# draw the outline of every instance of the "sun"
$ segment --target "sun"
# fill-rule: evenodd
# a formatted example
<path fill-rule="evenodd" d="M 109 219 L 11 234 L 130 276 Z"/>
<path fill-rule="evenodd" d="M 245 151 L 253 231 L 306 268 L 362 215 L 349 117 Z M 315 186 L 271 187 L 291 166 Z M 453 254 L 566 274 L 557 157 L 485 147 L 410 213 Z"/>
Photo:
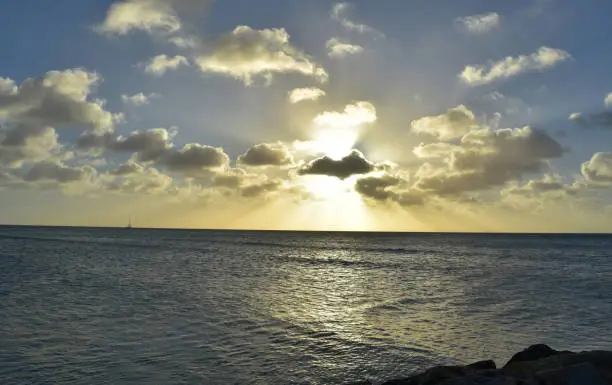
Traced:
<path fill-rule="evenodd" d="M 353 187 L 355 182 L 352 177 L 344 180 L 333 177 L 322 175 L 305 175 L 300 178 L 305 188 L 311 195 L 314 200 L 328 200 L 341 199 L 354 191 Z"/>

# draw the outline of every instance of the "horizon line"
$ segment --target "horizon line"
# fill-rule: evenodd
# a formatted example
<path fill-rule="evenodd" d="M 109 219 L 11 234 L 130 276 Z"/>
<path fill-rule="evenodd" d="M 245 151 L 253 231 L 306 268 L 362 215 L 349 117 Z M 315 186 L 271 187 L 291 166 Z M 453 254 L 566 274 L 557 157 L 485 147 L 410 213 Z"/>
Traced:
<path fill-rule="evenodd" d="M 429 235 L 534 235 L 532 236 L 553 235 L 586 236 L 590 235 L 605 236 L 612 236 L 612 232 L 511 232 L 443 231 L 427 231 L 387 230 L 382 231 L 362 230 L 323 230 L 305 229 L 301 230 L 297 229 L 245 229 L 237 228 L 233 229 L 225 228 L 191 228 L 169 227 L 131 227 L 130 231 L 146 230 L 183 231 L 213 231 L 220 232 L 224 231 L 229 232 L 284 232 L 307 233 L 346 233 L 369 234 L 406 234 Z M 126 230 L 126 227 L 116 226 L 91 226 L 69 225 L 56 225 L 10 224 L 0 223 L 0 228 L 54 228 L 77 229 L 94 229 L 117 230 Z"/>

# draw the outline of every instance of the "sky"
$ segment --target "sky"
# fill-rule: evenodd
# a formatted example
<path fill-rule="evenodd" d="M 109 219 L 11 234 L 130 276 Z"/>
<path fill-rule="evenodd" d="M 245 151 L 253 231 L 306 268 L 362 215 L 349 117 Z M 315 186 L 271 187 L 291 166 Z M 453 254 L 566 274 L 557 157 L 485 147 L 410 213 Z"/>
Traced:
<path fill-rule="evenodd" d="M 540 0 L 494 1 L 358 0 L 343 2 L 320 0 L 135 0 L 45 1 L 29 0 L 6 4 L 0 19 L 0 117 L 0 223 L 30 225 L 125 226 L 130 219 L 137 227 L 378 231 L 539 232 L 610 232 L 612 228 L 612 53 L 605 44 L 612 31 L 608 18 L 612 3 L 596 1 Z"/>

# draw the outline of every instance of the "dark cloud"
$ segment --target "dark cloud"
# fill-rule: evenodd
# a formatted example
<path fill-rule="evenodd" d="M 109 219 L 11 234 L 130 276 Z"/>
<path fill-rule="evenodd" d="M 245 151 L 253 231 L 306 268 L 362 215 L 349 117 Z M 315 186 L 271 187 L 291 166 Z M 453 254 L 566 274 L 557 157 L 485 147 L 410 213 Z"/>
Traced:
<path fill-rule="evenodd" d="M 251 148 L 244 154 L 238 157 L 238 163 L 249 166 L 280 166 L 293 163 L 293 159 L 287 147 L 281 143 L 265 143 L 256 145 Z"/>
<path fill-rule="evenodd" d="M 299 174 L 304 175 L 324 175 L 345 179 L 353 175 L 366 174 L 375 170 L 375 165 L 368 161 L 360 151 L 353 150 L 350 154 L 340 160 L 335 160 L 326 156 L 316 159 L 312 161 L 299 170 Z"/>
<path fill-rule="evenodd" d="M 425 197 L 422 192 L 412 189 L 407 186 L 407 181 L 399 177 L 385 174 L 381 176 L 364 177 L 357 180 L 355 186 L 355 190 L 365 198 L 381 202 L 389 201 L 394 202 L 406 207 L 422 205 L 425 203 Z"/>
<path fill-rule="evenodd" d="M 357 179 L 355 186 L 355 190 L 363 196 L 376 200 L 383 201 L 389 199 L 393 193 L 387 189 L 393 186 L 397 186 L 404 182 L 403 180 L 397 177 L 386 175 L 381 176 L 369 177 Z"/>

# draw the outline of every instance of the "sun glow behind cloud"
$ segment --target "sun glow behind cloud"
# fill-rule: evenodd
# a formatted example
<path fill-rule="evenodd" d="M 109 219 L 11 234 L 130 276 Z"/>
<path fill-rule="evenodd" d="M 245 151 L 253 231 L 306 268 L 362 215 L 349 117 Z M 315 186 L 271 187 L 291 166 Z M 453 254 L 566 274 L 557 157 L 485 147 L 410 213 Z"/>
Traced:
<path fill-rule="evenodd" d="M 312 140 L 301 142 L 296 142 L 295 146 L 297 150 L 309 152 L 315 154 L 323 154 L 335 160 L 339 160 L 348 155 L 354 148 L 363 134 L 365 127 L 376 122 L 377 118 L 376 108 L 369 102 L 361 101 L 347 105 L 342 112 L 332 111 L 326 111 L 321 113 L 315 117 L 309 130 Z"/>

